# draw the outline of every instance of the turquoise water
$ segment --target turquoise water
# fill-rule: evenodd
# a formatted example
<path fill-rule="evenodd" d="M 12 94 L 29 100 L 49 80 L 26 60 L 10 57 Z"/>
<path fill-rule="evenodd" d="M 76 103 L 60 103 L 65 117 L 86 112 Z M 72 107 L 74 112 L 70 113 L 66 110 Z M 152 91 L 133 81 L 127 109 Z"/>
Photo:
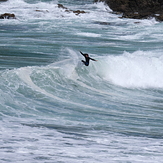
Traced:
<path fill-rule="evenodd" d="M 146 20 L 120 19 L 121 15 L 116 15 L 112 14 L 110 8 L 101 3 L 94 4 L 91 0 L 70 1 L 66 0 L 59 1 L 41 0 L 36 1 L 26 0 L 11 0 L 1 3 L 1 13 L 14 13 L 18 19 L 1 20 L 0 27 L 0 118 L 0 125 L 1 129 L 0 136 L 0 163 L 10 162 L 21 163 L 52 163 L 56 162 L 73 163 L 79 162 L 83 163 L 90 162 L 97 163 L 101 162 L 116 163 L 159 163 L 163 158 L 163 85 L 163 24 L 151 19 Z M 82 65 L 81 61 L 83 58 L 79 51 L 87 53 L 98 62 L 91 61 L 88 67 Z M 65 12 L 65 10 L 57 7 L 59 3 L 72 10 L 83 10 L 88 13 L 77 15 L 71 12 Z"/>

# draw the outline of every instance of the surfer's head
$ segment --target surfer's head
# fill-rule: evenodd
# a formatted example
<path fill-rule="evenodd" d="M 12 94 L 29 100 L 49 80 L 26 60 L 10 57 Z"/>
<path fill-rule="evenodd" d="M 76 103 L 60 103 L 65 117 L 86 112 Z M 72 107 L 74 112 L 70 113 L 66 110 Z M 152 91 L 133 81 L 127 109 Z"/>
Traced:
<path fill-rule="evenodd" d="M 89 55 L 87 54 L 85 54 L 85 57 L 89 57 Z"/>

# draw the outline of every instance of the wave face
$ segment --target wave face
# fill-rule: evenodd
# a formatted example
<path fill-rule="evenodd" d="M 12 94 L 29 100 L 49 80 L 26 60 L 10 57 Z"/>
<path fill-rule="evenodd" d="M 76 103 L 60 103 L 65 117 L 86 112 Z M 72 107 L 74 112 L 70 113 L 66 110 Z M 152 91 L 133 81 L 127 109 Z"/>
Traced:
<path fill-rule="evenodd" d="M 3 12 L 15 13 L 17 20 L 1 20 L 0 31 L 1 38 L 0 43 L 0 120 L 1 133 L 0 162 L 28 162 L 32 163 L 57 162 L 106 162 L 147 162 L 157 163 L 162 159 L 163 147 L 163 119 L 163 80 L 162 76 L 163 72 L 162 23 L 158 23 L 154 19 L 144 20 L 120 19 L 118 15 L 111 14 L 110 9 L 102 3 L 93 4 L 92 1 L 56 1 L 46 0 L 42 1 L 18 0 L 14 1 L 10 0 L 0 4 Z M 84 57 L 79 53 L 80 49 L 84 53 L 89 53 L 91 57 L 97 59 L 97 62 L 91 61 L 88 67 L 83 65 L 81 61 Z M 67 12 L 63 9 L 58 7 L 58 3 L 62 3 L 66 7 L 71 10 L 85 10 L 85 14 L 76 15 L 72 12 Z"/>

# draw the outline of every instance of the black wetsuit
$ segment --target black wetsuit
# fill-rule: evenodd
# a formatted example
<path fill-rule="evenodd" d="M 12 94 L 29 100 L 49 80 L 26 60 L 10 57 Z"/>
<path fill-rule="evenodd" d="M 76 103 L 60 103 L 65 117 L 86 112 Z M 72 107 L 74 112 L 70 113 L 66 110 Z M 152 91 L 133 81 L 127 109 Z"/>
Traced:
<path fill-rule="evenodd" d="M 90 58 L 88 54 L 83 54 L 80 50 L 80 52 L 85 58 L 85 62 L 83 59 L 82 62 L 86 65 L 84 66 L 89 66 L 89 61 L 90 59 L 94 61 L 97 61 L 94 59 Z"/>

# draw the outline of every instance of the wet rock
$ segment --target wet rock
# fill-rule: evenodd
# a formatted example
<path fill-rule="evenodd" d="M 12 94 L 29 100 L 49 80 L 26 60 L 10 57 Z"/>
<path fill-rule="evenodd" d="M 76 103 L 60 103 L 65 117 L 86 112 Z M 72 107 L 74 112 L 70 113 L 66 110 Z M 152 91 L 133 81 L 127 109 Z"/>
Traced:
<path fill-rule="evenodd" d="M 71 12 L 76 14 L 77 15 L 87 13 L 85 11 L 79 10 L 71 10 L 61 4 L 58 4 L 58 8 L 61 8 L 65 10 L 65 12 Z"/>
<path fill-rule="evenodd" d="M 6 13 L 5 14 L 1 14 L 0 17 L 0 19 L 16 19 L 15 15 L 14 14 Z"/>
<path fill-rule="evenodd" d="M 47 13 L 46 12 L 48 13 L 50 11 L 46 10 L 38 10 L 38 9 L 34 11 L 39 12 Z"/>
<path fill-rule="evenodd" d="M 77 10 L 75 11 L 71 11 L 77 15 L 87 13 L 85 11 Z"/>
<path fill-rule="evenodd" d="M 159 14 L 161 15 L 155 15 L 156 20 L 161 21 L 163 21 L 163 14 Z"/>
<path fill-rule="evenodd" d="M 62 4 L 58 4 L 58 8 L 61 8 L 67 10 L 69 8 L 64 7 Z"/>
<path fill-rule="evenodd" d="M 109 5 L 110 8 L 115 12 L 119 12 L 123 13 L 122 17 L 128 18 L 141 19 L 152 17 L 154 17 L 158 20 L 162 21 L 163 19 L 163 0 L 95 0 L 95 2 L 102 1 Z"/>

